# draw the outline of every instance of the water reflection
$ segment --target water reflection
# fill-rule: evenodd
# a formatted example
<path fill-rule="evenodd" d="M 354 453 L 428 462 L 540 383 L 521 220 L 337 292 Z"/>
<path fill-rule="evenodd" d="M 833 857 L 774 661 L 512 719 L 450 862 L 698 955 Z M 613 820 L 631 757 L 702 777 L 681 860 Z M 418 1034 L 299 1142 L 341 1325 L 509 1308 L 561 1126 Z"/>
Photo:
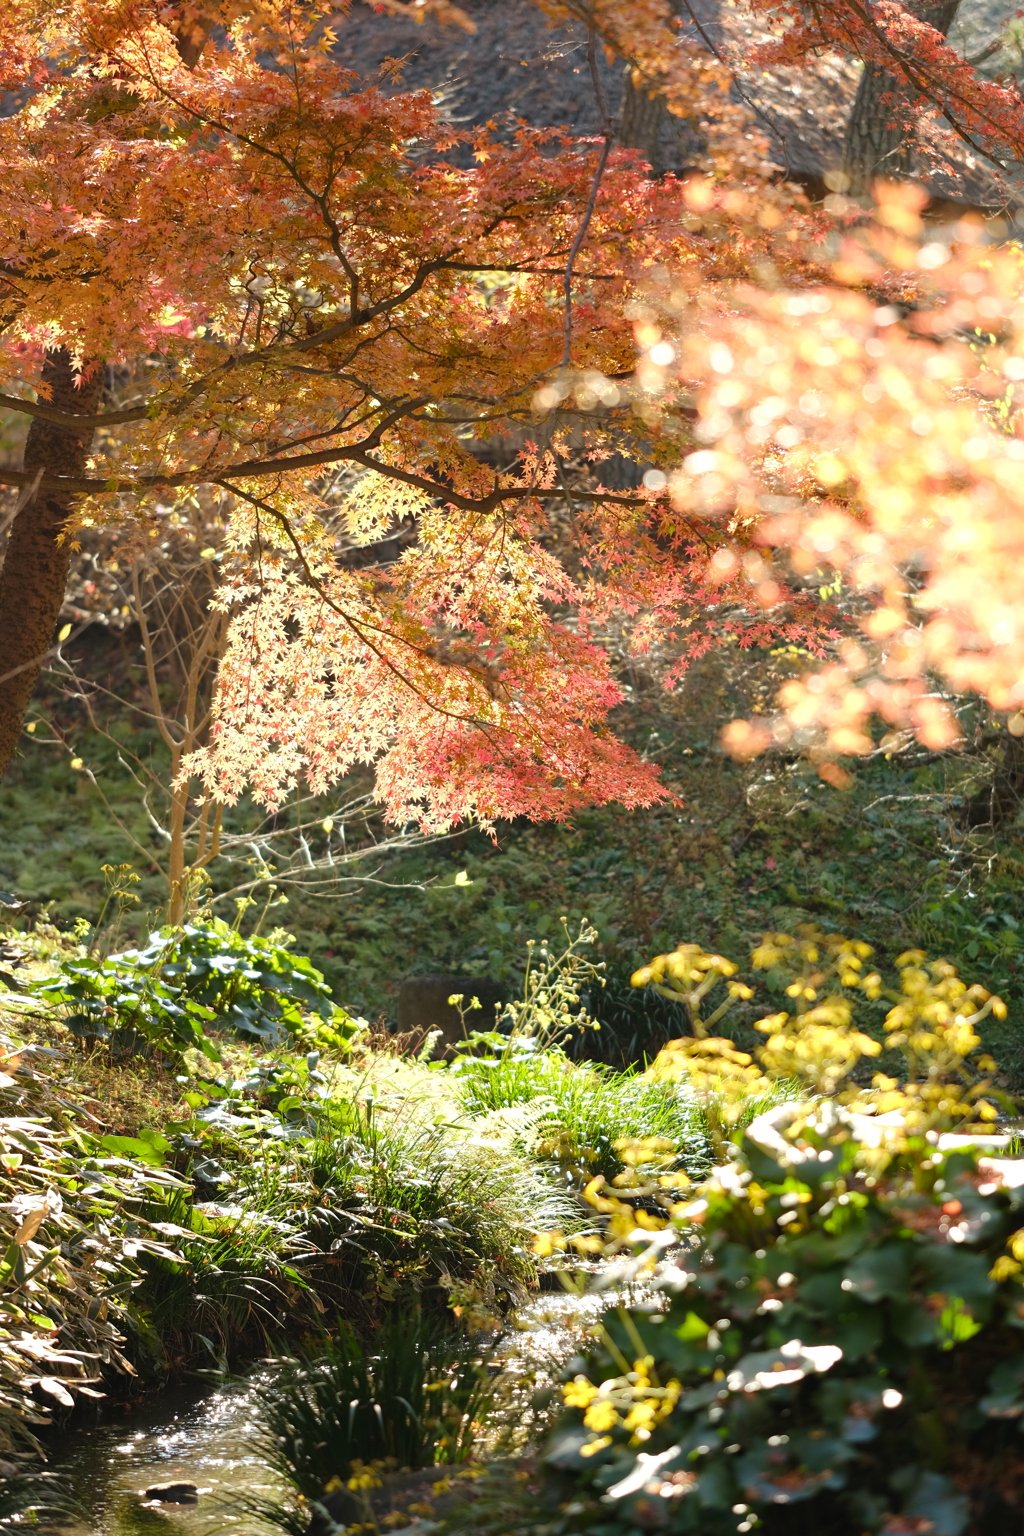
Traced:
<path fill-rule="evenodd" d="M 195 1393 L 182 1389 L 153 1394 L 129 1417 L 122 1415 L 69 1435 L 66 1453 L 53 1445 L 50 1467 L 65 1479 L 85 1516 L 59 1526 L 62 1536 L 205 1536 L 239 1521 L 220 1507 L 222 1499 L 241 1492 L 272 1498 L 283 1490 L 258 1453 L 259 1426 L 252 1386 L 269 1377 L 272 1367 L 262 1365 L 249 1379 L 222 1384 L 197 1401 Z M 142 1496 L 146 1487 L 177 1481 L 193 1482 L 205 1491 L 196 1505 L 147 1506 Z M 248 1517 L 243 1525 L 247 1536 L 263 1531 Z"/>

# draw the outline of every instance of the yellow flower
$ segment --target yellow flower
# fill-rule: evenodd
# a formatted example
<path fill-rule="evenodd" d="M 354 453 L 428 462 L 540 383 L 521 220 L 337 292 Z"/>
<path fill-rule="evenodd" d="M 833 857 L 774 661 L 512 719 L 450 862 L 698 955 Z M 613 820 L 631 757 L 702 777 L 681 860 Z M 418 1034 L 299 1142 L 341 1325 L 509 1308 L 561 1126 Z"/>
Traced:
<path fill-rule="evenodd" d="M 587 1428 L 599 1433 L 609 1430 L 616 1426 L 619 1421 L 619 1415 L 613 1403 L 606 1399 L 602 1399 L 592 1403 L 584 1417 L 584 1423 Z"/>
<path fill-rule="evenodd" d="M 597 1394 L 598 1388 L 583 1375 L 577 1375 L 572 1382 L 563 1385 L 563 1394 L 565 1405 L 569 1407 L 575 1407 L 586 1408 Z"/>
<path fill-rule="evenodd" d="M 604 1449 L 612 1443 L 611 1437 L 603 1434 L 601 1437 L 580 1448 L 580 1454 L 585 1457 L 589 1457 L 599 1452 Z"/>

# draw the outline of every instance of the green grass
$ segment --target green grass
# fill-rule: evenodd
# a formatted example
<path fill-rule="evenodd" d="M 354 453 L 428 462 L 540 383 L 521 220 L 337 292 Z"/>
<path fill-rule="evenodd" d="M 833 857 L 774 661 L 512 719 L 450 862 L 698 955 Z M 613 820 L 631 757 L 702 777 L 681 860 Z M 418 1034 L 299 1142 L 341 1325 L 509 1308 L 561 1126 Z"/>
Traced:
<path fill-rule="evenodd" d="M 602 1065 L 572 1063 L 557 1049 L 533 1055 L 511 1053 L 498 1060 L 466 1058 L 457 1067 L 460 1098 L 468 1113 L 481 1115 L 516 1106 L 535 1104 L 540 1112 L 531 1123 L 524 1149 L 583 1175 L 603 1174 L 610 1179 L 625 1166 L 614 1147 L 617 1141 L 663 1138 L 676 1144 L 678 1165 L 696 1176 L 708 1165 L 709 1150 L 699 1110 L 677 1086 L 649 1082 L 635 1072 L 616 1072 Z"/>
<path fill-rule="evenodd" d="M 247 1346 L 265 1350 L 293 1332 L 316 1325 L 320 1315 L 304 1278 L 292 1262 L 291 1244 L 300 1215 L 295 1209 L 294 1190 L 290 1210 L 283 1201 L 249 1201 L 249 1189 L 239 1199 L 245 1216 L 219 1218 L 196 1209 L 191 1196 L 171 1197 L 154 1217 L 182 1229 L 173 1242 L 180 1261 L 144 1256 L 141 1261 L 146 1278 L 133 1299 L 136 1344 L 162 1369 L 223 1372 Z"/>
<path fill-rule="evenodd" d="M 318 1249 L 339 1255 L 339 1262 L 353 1273 L 352 1289 L 371 1284 L 381 1295 L 395 1294 L 397 1278 L 423 1295 L 450 1290 L 452 1284 L 492 1295 L 499 1301 L 519 1298 L 535 1276 L 535 1265 L 528 1248 L 530 1234 L 559 1216 L 549 1190 L 535 1177 L 525 1159 L 499 1160 L 467 1151 L 460 1135 L 445 1128 L 382 1124 L 384 1114 L 369 1112 L 340 1134 L 324 1133 L 311 1144 L 305 1156 L 309 1177 L 318 1197 L 305 1234 Z"/>
<path fill-rule="evenodd" d="M 347 1478 L 354 1462 L 387 1461 L 408 1469 L 464 1461 L 472 1452 L 477 1425 L 494 1393 L 485 1351 L 470 1336 L 427 1323 L 420 1313 L 385 1320 L 369 1342 L 362 1344 L 343 1319 L 306 1354 L 285 1362 L 273 1383 L 257 1391 L 267 1460 L 309 1501 L 319 1498 L 333 1478 Z"/>
<path fill-rule="evenodd" d="M 242 1129 L 195 1119 L 188 1134 L 200 1143 L 189 1167 L 223 1183 L 201 1183 L 195 1195 L 176 1193 L 146 1215 L 180 1229 L 172 1242 L 181 1259 L 144 1258 L 146 1277 L 134 1300 L 139 1348 L 182 1369 L 223 1369 L 249 1347 L 262 1351 L 317 1324 L 323 1308 L 338 1309 L 367 1328 L 392 1306 L 415 1307 L 434 1317 L 446 1316 L 450 1305 L 468 1306 L 483 1316 L 499 1315 L 525 1295 L 537 1272 L 530 1245 L 536 1232 L 579 1225 L 579 1214 L 524 1155 L 467 1143 L 465 1126 L 419 1124 L 396 1113 L 394 1104 L 373 1108 L 343 1098 L 310 1101 L 316 1121 L 297 1126 L 264 1108 L 255 1130 L 245 1125 L 245 1103 L 219 1100 Z"/>

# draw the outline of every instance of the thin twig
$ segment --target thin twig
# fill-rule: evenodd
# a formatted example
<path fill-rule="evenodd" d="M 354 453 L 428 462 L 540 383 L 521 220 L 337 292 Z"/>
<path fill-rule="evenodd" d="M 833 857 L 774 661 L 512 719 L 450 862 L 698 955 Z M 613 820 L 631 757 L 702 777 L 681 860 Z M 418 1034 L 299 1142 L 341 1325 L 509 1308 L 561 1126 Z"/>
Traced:
<path fill-rule="evenodd" d="M 0 684 L 4 683 L 25 671 L 44 662 L 49 658 L 56 655 L 60 655 L 62 645 L 70 641 L 76 640 L 90 625 L 93 621 L 90 617 L 63 640 L 42 653 L 29 659 L 18 666 L 0 675 Z"/>
<path fill-rule="evenodd" d="M 571 291 L 574 263 L 590 224 L 596 205 L 598 193 L 614 136 L 614 125 L 608 113 L 597 65 L 595 29 L 590 28 L 588 35 L 588 61 L 603 125 L 602 130 L 603 141 L 588 200 L 581 222 L 567 259 L 563 281 L 565 299 L 564 344 L 560 368 L 564 371 L 570 366 L 572 339 L 572 296 Z"/>
<path fill-rule="evenodd" d="M 44 468 L 41 464 L 31 484 L 25 488 L 17 500 L 14 509 L 5 520 L 0 533 L 6 531 L 7 527 L 35 495 L 38 489 L 43 476 Z"/>

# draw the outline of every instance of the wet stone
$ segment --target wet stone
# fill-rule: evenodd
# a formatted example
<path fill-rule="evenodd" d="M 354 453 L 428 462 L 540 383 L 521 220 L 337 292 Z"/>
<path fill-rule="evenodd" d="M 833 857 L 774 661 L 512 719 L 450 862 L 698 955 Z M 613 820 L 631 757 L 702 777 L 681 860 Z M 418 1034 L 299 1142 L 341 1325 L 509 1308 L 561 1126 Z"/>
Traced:
<path fill-rule="evenodd" d="M 167 1484 L 153 1485 L 145 1490 L 145 1498 L 149 1500 L 179 1504 L 197 1504 L 199 1499 L 199 1490 L 196 1484 L 188 1482 L 176 1482 Z"/>

